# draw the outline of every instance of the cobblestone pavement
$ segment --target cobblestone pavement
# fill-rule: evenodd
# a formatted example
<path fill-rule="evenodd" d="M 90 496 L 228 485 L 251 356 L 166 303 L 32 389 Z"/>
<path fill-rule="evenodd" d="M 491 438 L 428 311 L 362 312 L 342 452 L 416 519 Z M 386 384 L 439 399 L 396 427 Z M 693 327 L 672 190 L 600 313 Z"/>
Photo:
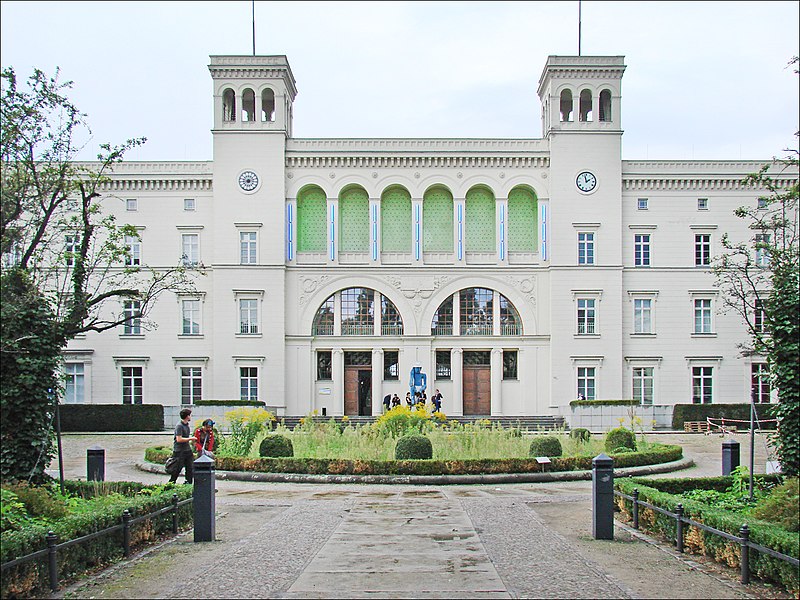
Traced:
<path fill-rule="evenodd" d="M 182 598 L 199 596 L 229 598 L 725 598 L 770 597 L 755 586 L 740 586 L 735 579 L 678 555 L 659 544 L 649 543 L 617 524 L 614 541 L 594 540 L 591 535 L 591 482 L 439 486 L 379 485 L 331 485 L 218 481 L 216 542 L 193 544 L 190 533 L 147 551 L 61 593 L 69 598 Z M 68 435 L 63 439 L 66 477 L 85 477 L 86 448 L 96 444 L 106 449 L 106 479 L 163 482 L 166 476 L 138 471 L 145 446 L 167 443 L 169 435 Z M 681 443 L 698 466 L 681 473 L 692 477 L 719 474 L 722 440 L 714 435 L 660 435 L 658 441 Z M 763 470 L 765 454 L 756 443 L 757 470 Z M 742 462 L 746 464 L 746 436 L 740 435 Z"/>

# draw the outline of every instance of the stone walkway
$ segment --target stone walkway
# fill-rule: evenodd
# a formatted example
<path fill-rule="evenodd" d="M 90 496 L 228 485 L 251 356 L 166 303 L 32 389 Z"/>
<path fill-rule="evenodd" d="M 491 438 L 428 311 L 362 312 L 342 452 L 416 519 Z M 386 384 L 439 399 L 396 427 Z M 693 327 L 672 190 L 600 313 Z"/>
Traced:
<path fill-rule="evenodd" d="M 731 598 L 766 597 L 758 586 L 741 586 L 732 578 L 678 555 L 662 545 L 645 542 L 618 523 L 613 541 L 594 540 L 591 535 L 591 482 L 538 483 L 489 486 L 330 485 L 217 481 L 217 542 L 194 544 L 189 533 L 64 591 L 61 595 L 71 598 L 468 598 Z M 65 465 L 67 476 L 85 475 L 85 449 L 97 442 L 107 450 L 107 478 L 159 482 L 166 477 L 136 470 L 145 446 L 164 442 L 156 436 L 117 436 L 105 434 L 100 442 L 96 436 L 65 436 Z M 687 455 L 697 461 L 705 455 L 707 460 L 684 474 L 706 475 L 720 466 L 708 464 L 723 440 L 686 436 Z"/>

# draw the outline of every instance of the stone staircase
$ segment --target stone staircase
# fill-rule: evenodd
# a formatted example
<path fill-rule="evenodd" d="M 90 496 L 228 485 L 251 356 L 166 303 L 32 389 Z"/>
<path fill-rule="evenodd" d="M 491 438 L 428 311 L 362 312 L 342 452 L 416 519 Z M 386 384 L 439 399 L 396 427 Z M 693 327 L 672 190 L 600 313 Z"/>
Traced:
<path fill-rule="evenodd" d="M 544 416 L 471 416 L 467 417 L 449 416 L 447 420 L 455 420 L 463 424 L 472 423 L 478 420 L 487 420 L 493 425 L 497 424 L 505 428 L 515 427 L 532 432 L 553 430 L 561 428 L 567 429 L 564 418 L 560 416 L 542 415 Z M 377 417 L 371 416 L 349 416 L 346 422 L 352 425 L 367 425 L 373 423 Z M 280 416 L 277 420 L 290 429 L 294 429 L 299 423 L 302 416 Z M 321 422 L 327 422 L 332 418 L 339 424 L 344 419 L 340 416 L 334 417 L 327 417 L 317 416 L 315 420 Z"/>

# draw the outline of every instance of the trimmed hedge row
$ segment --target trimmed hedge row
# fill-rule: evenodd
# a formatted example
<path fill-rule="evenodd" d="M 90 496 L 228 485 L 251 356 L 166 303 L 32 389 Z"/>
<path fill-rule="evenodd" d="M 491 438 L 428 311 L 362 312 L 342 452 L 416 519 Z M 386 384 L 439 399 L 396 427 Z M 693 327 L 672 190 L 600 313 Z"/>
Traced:
<path fill-rule="evenodd" d="M 742 420 L 748 422 L 745 428 L 749 428 L 750 412 L 750 404 L 676 404 L 673 409 L 672 428 L 676 430 L 684 430 L 684 421 L 705 421 L 709 417 L 716 419 L 719 418 Z M 760 418 L 771 418 L 767 412 L 766 407 L 757 407 Z M 739 424 L 741 429 L 744 424 Z"/>
<path fill-rule="evenodd" d="M 639 499 L 674 513 L 678 503 L 683 505 L 685 517 L 737 536 L 742 525 L 746 522 L 750 530 L 750 540 L 763 546 L 796 558 L 800 557 L 800 539 L 798 535 L 773 524 L 714 507 L 660 490 L 656 486 L 678 492 L 690 489 L 725 489 L 733 482 L 731 477 L 694 480 L 650 480 L 643 478 L 628 478 L 615 480 L 615 488 L 630 496 L 635 488 L 639 490 Z M 731 567 L 740 568 L 741 549 L 739 544 L 684 523 L 684 550 L 689 553 L 706 555 Z M 751 573 L 762 579 L 779 583 L 796 595 L 800 587 L 797 570 L 792 565 L 751 549 L 749 566 Z M 676 519 L 640 505 L 639 512 L 639 523 L 640 529 L 663 536 L 675 544 L 676 538 Z M 615 504 L 627 518 L 631 519 L 632 501 L 615 496 Z"/>
<path fill-rule="evenodd" d="M 61 430 L 65 432 L 119 432 L 164 431 L 164 407 L 159 404 L 128 405 L 124 404 L 63 404 L 59 406 Z"/>
<path fill-rule="evenodd" d="M 279 473 L 382 475 L 445 475 L 527 473 L 543 471 L 543 465 L 538 464 L 535 458 L 481 459 L 444 461 L 438 460 L 401 460 L 387 461 L 309 458 L 253 458 L 227 457 L 216 455 L 215 460 L 216 470 Z M 682 447 L 673 445 L 664 445 L 650 451 L 612 455 L 617 468 L 657 464 L 679 460 L 682 456 Z M 553 457 L 549 471 L 591 470 L 594 456 Z M 145 450 L 145 460 L 163 465 L 172 452 L 168 447 L 152 447 Z"/>
<path fill-rule="evenodd" d="M 248 400 L 199 400 L 194 402 L 194 406 L 247 406 L 266 407 L 266 403 L 262 401 Z"/>
<path fill-rule="evenodd" d="M 637 406 L 641 403 L 632 399 L 618 399 L 616 400 L 574 400 L 570 402 L 570 407 L 583 406 Z"/>
<path fill-rule="evenodd" d="M 175 486 L 151 495 L 132 495 L 149 486 L 134 482 L 89 482 L 65 481 L 65 487 L 69 492 L 90 497 L 100 490 L 109 490 L 132 496 L 117 504 L 95 512 L 66 516 L 47 526 L 41 525 L 30 526 L 20 531 L 5 531 L 0 534 L 0 562 L 4 563 L 46 548 L 45 537 L 49 529 L 57 534 L 60 543 L 120 524 L 123 511 L 127 508 L 134 518 L 171 505 L 173 493 L 182 501 L 192 496 L 192 486 Z M 58 569 L 62 582 L 99 566 L 123 557 L 122 530 L 58 550 Z M 3 573 L 0 594 L 1 598 L 20 597 L 46 597 L 50 596 L 47 561 L 47 557 L 11 568 Z M 158 517 L 144 520 L 131 527 L 131 549 L 156 541 L 158 536 L 172 531 L 172 512 Z M 193 509 L 190 504 L 178 508 L 179 527 L 183 529 L 191 525 L 193 520 Z"/>

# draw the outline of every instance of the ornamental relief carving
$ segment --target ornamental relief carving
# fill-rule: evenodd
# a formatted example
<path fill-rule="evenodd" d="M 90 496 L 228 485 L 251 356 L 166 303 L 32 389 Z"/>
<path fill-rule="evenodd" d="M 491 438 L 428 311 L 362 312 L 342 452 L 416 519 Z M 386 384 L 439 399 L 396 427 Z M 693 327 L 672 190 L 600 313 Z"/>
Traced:
<path fill-rule="evenodd" d="M 302 307 L 307 303 L 310 297 L 319 287 L 327 282 L 331 278 L 327 275 L 320 275 L 322 276 L 312 277 L 301 276 L 299 280 L 300 293 L 299 294 L 299 305 Z"/>
<path fill-rule="evenodd" d="M 530 302 L 534 307 L 536 304 L 536 275 L 529 275 L 531 276 L 524 277 L 506 276 L 505 279 L 509 283 L 523 295 L 529 303 Z"/>
<path fill-rule="evenodd" d="M 422 312 L 424 301 L 428 300 L 433 294 L 438 289 L 452 278 L 446 275 L 441 276 L 413 276 L 400 278 L 395 276 L 386 276 L 386 281 L 402 293 L 404 297 L 410 301 L 417 316 Z"/>

